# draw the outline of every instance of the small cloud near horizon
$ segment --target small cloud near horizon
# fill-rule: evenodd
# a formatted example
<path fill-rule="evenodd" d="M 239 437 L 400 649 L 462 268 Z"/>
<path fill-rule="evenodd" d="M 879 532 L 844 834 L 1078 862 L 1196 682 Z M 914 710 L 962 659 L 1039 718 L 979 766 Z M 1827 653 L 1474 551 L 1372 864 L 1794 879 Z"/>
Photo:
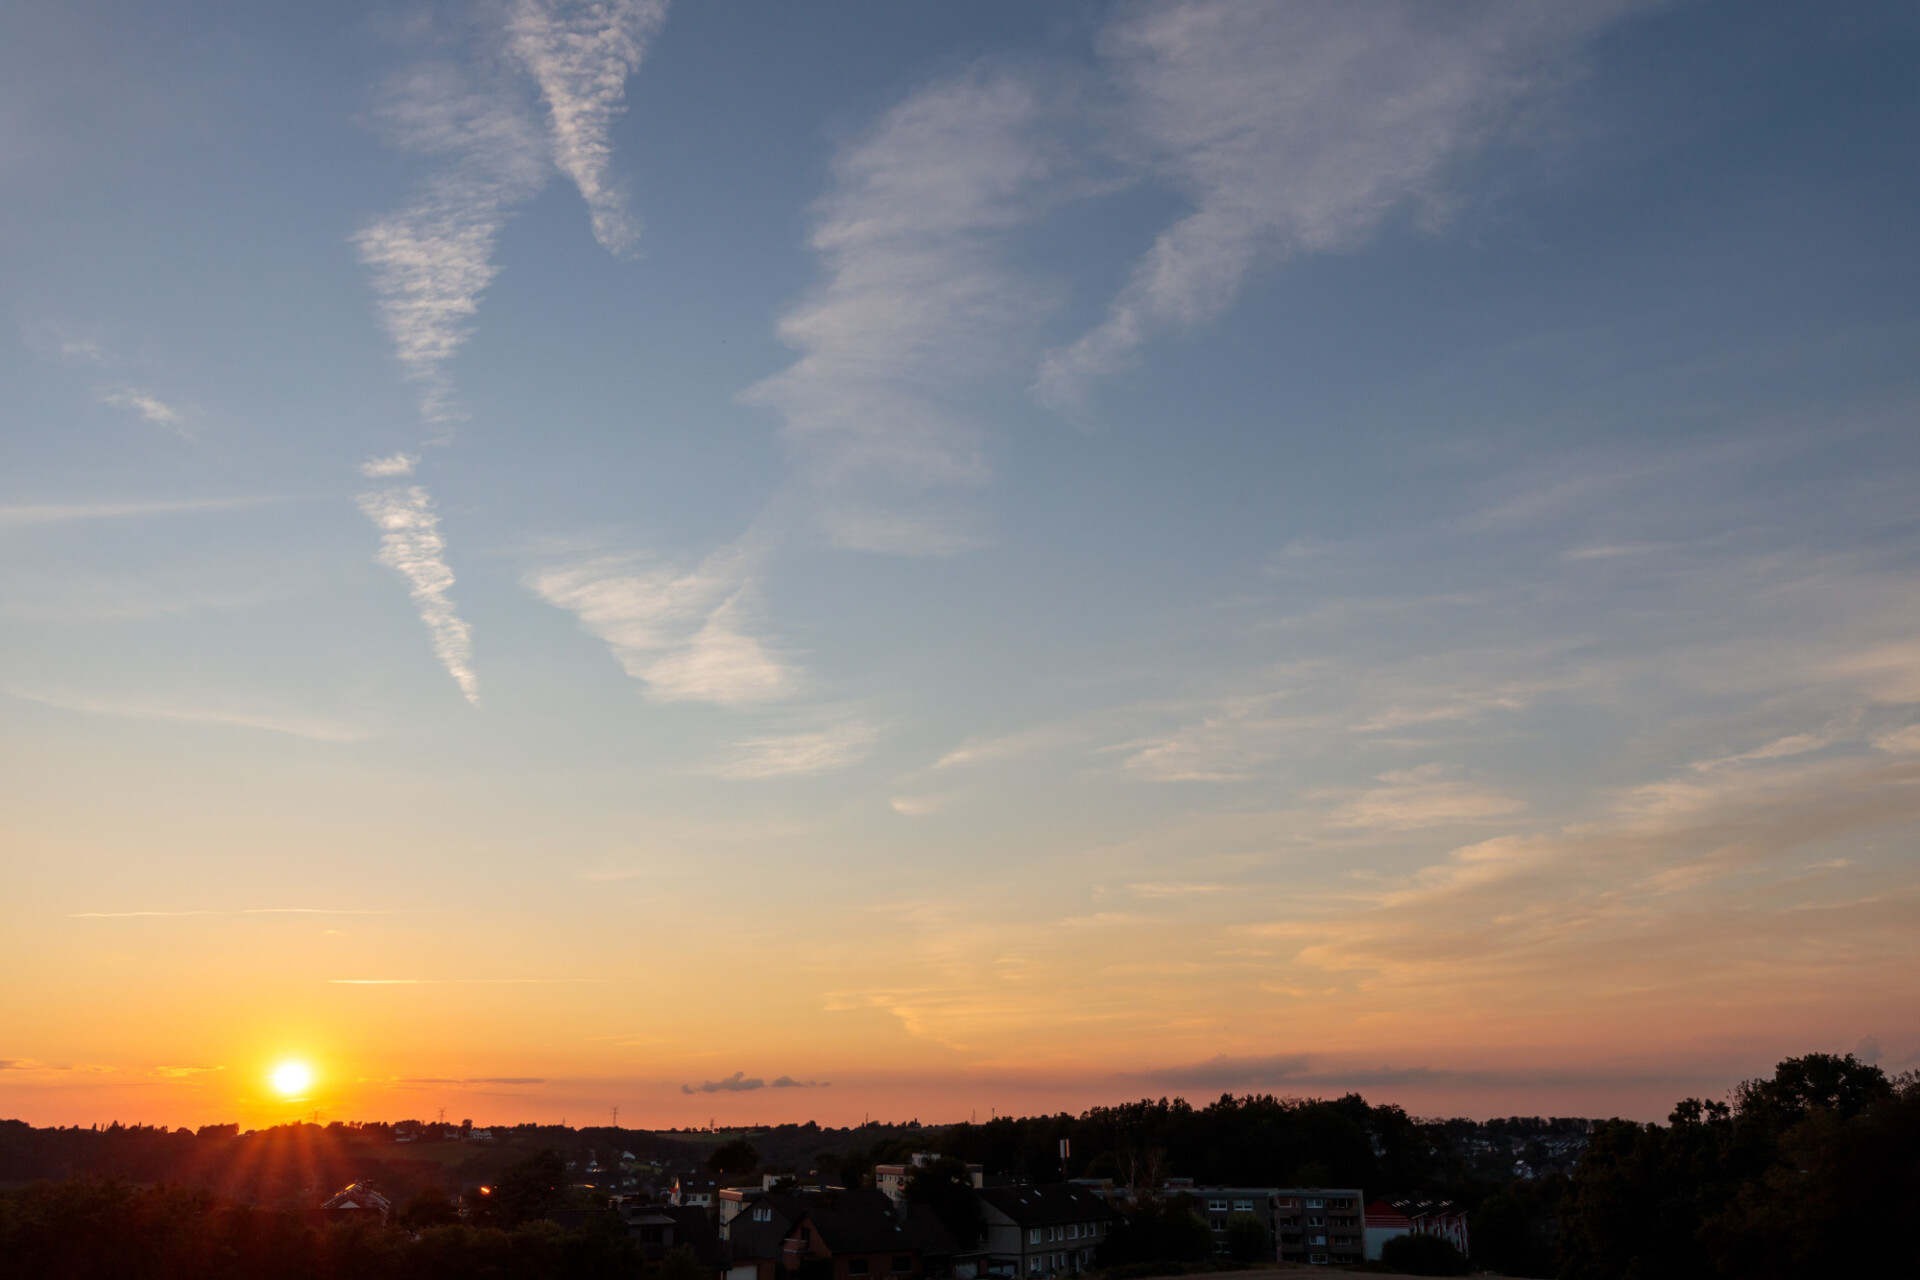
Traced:
<path fill-rule="evenodd" d="M 747 1077 L 742 1069 L 720 1080 L 706 1081 L 698 1085 L 686 1084 L 681 1085 L 681 1093 L 689 1095 L 704 1093 L 735 1092 L 747 1092 L 769 1087 L 777 1089 L 827 1087 L 829 1082 L 808 1080 L 802 1081 L 784 1074 L 770 1083 L 758 1077 Z"/>

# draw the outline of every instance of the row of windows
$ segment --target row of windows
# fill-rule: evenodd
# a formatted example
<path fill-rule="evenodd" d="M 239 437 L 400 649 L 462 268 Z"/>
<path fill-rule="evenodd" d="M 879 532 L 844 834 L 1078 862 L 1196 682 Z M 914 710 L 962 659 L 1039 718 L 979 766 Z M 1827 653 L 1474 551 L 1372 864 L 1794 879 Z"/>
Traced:
<path fill-rule="evenodd" d="M 1090 1253 L 1086 1251 L 1076 1251 L 1072 1254 L 1062 1253 L 1035 1256 L 1029 1259 L 1028 1276 L 1034 1277 L 1067 1270 L 1070 1256 L 1075 1270 L 1082 1269 L 1090 1260 Z"/>
<path fill-rule="evenodd" d="M 1232 1200 L 1230 1210 L 1228 1199 L 1215 1197 L 1207 1201 L 1208 1212 L 1254 1212 L 1256 1202 L 1249 1198 L 1237 1198 Z M 1311 1209 L 1323 1209 L 1327 1208 L 1350 1209 L 1355 1205 L 1352 1197 L 1310 1197 L 1304 1199 L 1304 1207 Z M 1280 1197 L 1277 1202 L 1280 1208 L 1295 1208 L 1296 1200 L 1291 1197 Z"/>
<path fill-rule="evenodd" d="M 1096 1238 L 1099 1231 L 1099 1223 L 1074 1223 L 1063 1226 L 1040 1227 L 1029 1228 L 1028 1243 L 1033 1244 L 1066 1240 Z"/>
<path fill-rule="evenodd" d="M 1255 1208 L 1253 1199 L 1236 1199 L 1231 1202 L 1231 1212 L 1252 1212 Z M 1229 1211 L 1229 1201 L 1223 1198 L 1217 1198 L 1208 1200 L 1207 1207 L 1209 1212 L 1222 1213 Z"/>

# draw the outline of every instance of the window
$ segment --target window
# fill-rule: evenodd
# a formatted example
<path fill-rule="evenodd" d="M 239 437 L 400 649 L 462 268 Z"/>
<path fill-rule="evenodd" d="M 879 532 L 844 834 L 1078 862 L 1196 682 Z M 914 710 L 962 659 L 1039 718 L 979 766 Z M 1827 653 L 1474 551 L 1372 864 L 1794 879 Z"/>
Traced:
<path fill-rule="evenodd" d="M 1030 1261 L 1029 1272 L 1029 1276 L 1039 1276 L 1044 1273 L 1045 1265 L 1042 1258 L 1036 1256 Z"/>
<path fill-rule="evenodd" d="M 891 1271 L 898 1274 L 911 1272 L 913 1268 L 913 1258 L 909 1255 L 895 1255 L 891 1261 Z"/>
<path fill-rule="evenodd" d="M 1233 1203 L 1233 1210 L 1236 1212 L 1251 1212 L 1253 1209 L 1253 1201 L 1250 1199 L 1236 1199 Z"/>
<path fill-rule="evenodd" d="M 863 1257 L 857 1257 L 847 1259 L 847 1271 L 849 1275 L 868 1275 L 870 1270 L 870 1259 Z"/>
<path fill-rule="evenodd" d="M 772 1211 L 770 1207 L 762 1206 L 756 1206 L 753 1211 L 752 1216 L 752 1220 L 759 1222 L 768 1222 L 772 1220 Z"/>
<path fill-rule="evenodd" d="M 1041 1228 L 1031 1228 L 1028 1234 L 1029 1236 L 1029 1243 L 1039 1243 L 1042 1237 Z"/>
<path fill-rule="evenodd" d="M 1326 1207 L 1326 1201 L 1322 1198 L 1308 1198 L 1305 1203 L 1306 1207 L 1310 1209 L 1321 1209 Z"/>
<path fill-rule="evenodd" d="M 1323 1246 L 1328 1243 L 1327 1236 L 1323 1233 L 1313 1233 L 1309 1235 L 1308 1244 Z"/>
<path fill-rule="evenodd" d="M 1309 1216 L 1307 1220 L 1307 1225 L 1311 1227 L 1322 1227 L 1326 1226 L 1326 1219 L 1322 1216 Z"/>
<path fill-rule="evenodd" d="M 1314 1264 L 1325 1265 L 1328 1261 L 1328 1255 L 1324 1253 L 1314 1253 L 1309 1255 L 1309 1261 Z"/>
<path fill-rule="evenodd" d="M 1224 1199 L 1210 1199 L 1207 1203 L 1208 1212 L 1222 1213 L 1227 1211 L 1228 1207 L 1228 1202 Z"/>

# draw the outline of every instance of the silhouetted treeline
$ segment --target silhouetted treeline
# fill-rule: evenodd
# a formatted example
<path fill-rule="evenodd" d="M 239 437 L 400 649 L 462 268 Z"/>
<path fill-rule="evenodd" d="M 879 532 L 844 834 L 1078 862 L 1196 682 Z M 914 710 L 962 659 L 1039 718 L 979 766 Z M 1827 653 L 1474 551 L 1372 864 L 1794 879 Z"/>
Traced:
<path fill-rule="evenodd" d="M 1694 1280 L 1707 1275 L 1763 1280 L 1920 1276 L 1920 1233 L 1910 1216 L 1920 1202 L 1920 1078 L 1888 1079 L 1880 1069 L 1847 1056 L 1813 1055 L 1781 1062 L 1772 1077 L 1742 1084 L 1732 1105 L 1688 1099 L 1678 1104 L 1666 1125 L 1611 1121 L 1601 1126 L 1565 1190 L 1558 1242 L 1558 1274 L 1570 1280 Z"/>
<path fill-rule="evenodd" d="M 1401 1191 L 1424 1185 L 1444 1171 L 1436 1139 L 1396 1106 L 1372 1106 L 1356 1093 L 1334 1100 L 1290 1099 L 1270 1095 L 1224 1096 L 1199 1108 L 1182 1099 L 1145 1100 L 1068 1115 L 996 1119 L 984 1124 L 961 1124 L 881 1145 L 867 1154 L 867 1161 L 897 1159 L 914 1150 L 930 1150 L 984 1166 L 987 1170 L 1043 1184 L 1067 1177 L 1112 1178 L 1119 1185 L 1151 1187 L 1170 1177 L 1190 1177 L 1205 1185 L 1335 1185 Z M 1059 1155 L 1061 1139 L 1069 1141 L 1070 1154 L 1063 1163 Z"/>

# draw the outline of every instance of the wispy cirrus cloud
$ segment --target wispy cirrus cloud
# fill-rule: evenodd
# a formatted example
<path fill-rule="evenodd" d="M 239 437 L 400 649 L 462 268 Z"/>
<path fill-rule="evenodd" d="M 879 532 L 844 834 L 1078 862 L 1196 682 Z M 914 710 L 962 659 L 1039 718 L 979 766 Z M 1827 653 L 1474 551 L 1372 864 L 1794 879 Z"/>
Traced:
<path fill-rule="evenodd" d="M 326 718 L 283 712 L 190 704 L 146 698 L 113 698 L 57 690 L 8 688 L 8 696 L 65 711 L 138 720 L 262 730 L 321 742 L 346 743 L 366 739 L 370 731 L 358 726 Z"/>
<path fill-rule="evenodd" d="M 381 533 L 383 546 L 375 558 L 402 575 L 410 585 L 410 593 L 431 636 L 434 652 L 469 702 L 478 705 L 477 679 L 471 667 L 472 647 L 470 629 L 447 594 L 455 578 L 444 557 L 445 544 L 429 493 L 418 485 L 372 491 L 359 497 L 359 507 Z"/>
<path fill-rule="evenodd" d="M 1475 786 L 1447 777 L 1443 765 L 1428 764 L 1379 775 L 1377 784 L 1344 802 L 1327 821 L 1333 827 L 1404 830 L 1433 826 L 1480 822 L 1512 817 L 1524 807 L 1519 801 L 1491 788 Z"/>
<path fill-rule="evenodd" d="M 880 727 L 864 720 L 852 719 L 826 728 L 748 738 L 734 744 L 730 753 L 710 770 L 719 777 L 755 779 L 812 775 L 842 768 L 863 758 L 880 735 Z"/>
<path fill-rule="evenodd" d="M 370 222 L 352 237 L 362 262 L 371 270 L 380 318 L 408 379 L 424 385 L 421 414 L 429 424 L 446 424 L 458 416 L 445 366 L 469 338 L 482 294 L 498 270 L 492 258 L 496 238 L 514 208 L 545 185 L 550 169 L 537 127 L 513 85 L 480 80 L 476 71 L 445 60 L 414 67 L 391 84 L 379 118 L 390 138 L 403 150 L 427 160 L 432 167 L 412 200 L 395 212 Z"/>
<path fill-rule="evenodd" d="M 261 496 L 147 501 L 85 502 L 0 505 L 0 529 L 25 526 L 109 519 L 127 519 L 250 508 L 289 500 L 284 498 Z"/>
<path fill-rule="evenodd" d="M 133 387 L 122 387 L 100 392 L 101 403 L 135 413 L 151 424 L 162 427 L 185 439 L 191 439 L 189 411 L 164 401 L 152 391 Z"/>
<path fill-rule="evenodd" d="M 408 378 L 423 385 L 422 417 L 442 432 L 459 416 L 446 366 L 470 337 L 480 298 L 498 271 L 493 255 L 499 233 L 516 208 L 542 190 L 557 167 L 575 182 L 589 206 L 597 239 L 618 254 L 630 253 L 638 232 L 619 190 L 608 178 L 611 124 L 623 108 L 625 81 L 637 67 L 667 8 L 656 0 L 517 0 L 506 10 L 504 27 L 484 24 L 466 58 L 444 57 L 419 63 L 391 82 L 377 119 L 396 147 L 425 161 L 429 170 L 411 200 L 396 212 L 372 221 L 353 237 L 362 261 L 371 270 L 382 323 Z M 545 126 L 512 67 L 531 75 L 546 113 Z"/>
<path fill-rule="evenodd" d="M 379 915 L 418 914 L 417 910 L 393 909 L 287 907 L 265 908 L 161 910 L 102 911 L 69 913 L 69 918 L 122 918 L 281 915 Z"/>
<path fill-rule="evenodd" d="M 419 461 L 418 457 L 404 453 L 396 453 L 388 456 L 371 458 L 361 463 L 358 469 L 362 475 L 371 478 L 391 478 L 411 475 Z"/>
<path fill-rule="evenodd" d="M 1095 329 L 1045 358 L 1034 389 L 1043 401 L 1065 408 L 1081 404 L 1091 381 L 1118 370 L 1156 332 L 1194 326 L 1225 311 L 1250 272 L 1292 254 L 1342 250 L 1364 241 L 1397 208 L 1419 203 L 1432 213 L 1445 203 L 1447 169 L 1490 137 L 1516 105 L 1564 70 L 1564 56 L 1579 40 L 1626 8 L 1621 4 L 1431 6 L 1414 3 L 1357 6 L 1247 5 L 1225 0 L 1186 0 L 1182 3 L 1133 6 L 1103 32 L 1100 52 L 1122 88 L 1128 131 L 1150 172 L 1189 195 L 1192 211 L 1161 233 Z"/>
<path fill-rule="evenodd" d="M 575 184 L 589 208 L 596 240 L 618 257 L 633 253 L 640 227 L 628 207 L 623 191 L 610 180 L 611 126 L 625 108 L 625 84 L 643 60 L 649 41 L 667 17 L 667 0 L 602 0 L 592 4 L 569 3 L 564 0 L 517 0 L 507 23 L 508 49 L 536 80 L 547 112 L 554 162 Z"/>
<path fill-rule="evenodd" d="M 382 986 L 453 985 L 545 985 L 600 984 L 611 980 L 599 977 L 504 977 L 444 978 L 399 977 L 395 978 L 336 978 L 326 980 L 331 985 Z"/>
<path fill-rule="evenodd" d="M 533 571 L 525 583 L 541 599 L 575 614 L 585 630 L 604 641 L 627 673 L 644 684 L 650 696 L 663 700 L 738 705 L 776 700 L 794 693 L 802 681 L 799 671 L 752 632 L 754 584 L 750 556 L 733 547 L 711 556 L 689 571 L 630 556 L 610 556 Z"/>
<path fill-rule="evenodd" d="M 827 271 L 817 293 L 780 319 L 780 338 L 802 354 L 791 367 L 747 390 L 742 399 L 777 409 L 818 508 L 814 516 L 832 544 L 852 549 L 924 554 L 953 551 L 973 543 L 963 521 L 933 505 L 938 492 L 980 482 L 987 468 L 977 428 L 954 405 L 954 392 L 1010 353 L 1009 337 L 1030 323 L 1046 298 L 1002 258 L 999 239 L 1054 197 L 1055 161 L 1036 128 L 1043 112 L 1036 85 L 1014 75 L 980 69 L 924 89 L 889 111 L 867 136 L 835 158 L 833 187 L 821 202 L 809 243 Z"/>
<path fill-rule="evenodd" d="M 527 1086 L 546 1084 L 546 1077 L 508 1077 L 414 1077 L 400 1078 L 394 1082 L 403 1085 L 415 1085 L 466 1086 L 489 1085 Z"/>
<path fill-rule="evenodd" d="M 63 363 L 106 368 L 114 363 L 105 342 L 96 334 L 83 332 L 65 324 L 49 323 L 22 325 L 22 337 L 27 347 L 41 357 Z"/>

